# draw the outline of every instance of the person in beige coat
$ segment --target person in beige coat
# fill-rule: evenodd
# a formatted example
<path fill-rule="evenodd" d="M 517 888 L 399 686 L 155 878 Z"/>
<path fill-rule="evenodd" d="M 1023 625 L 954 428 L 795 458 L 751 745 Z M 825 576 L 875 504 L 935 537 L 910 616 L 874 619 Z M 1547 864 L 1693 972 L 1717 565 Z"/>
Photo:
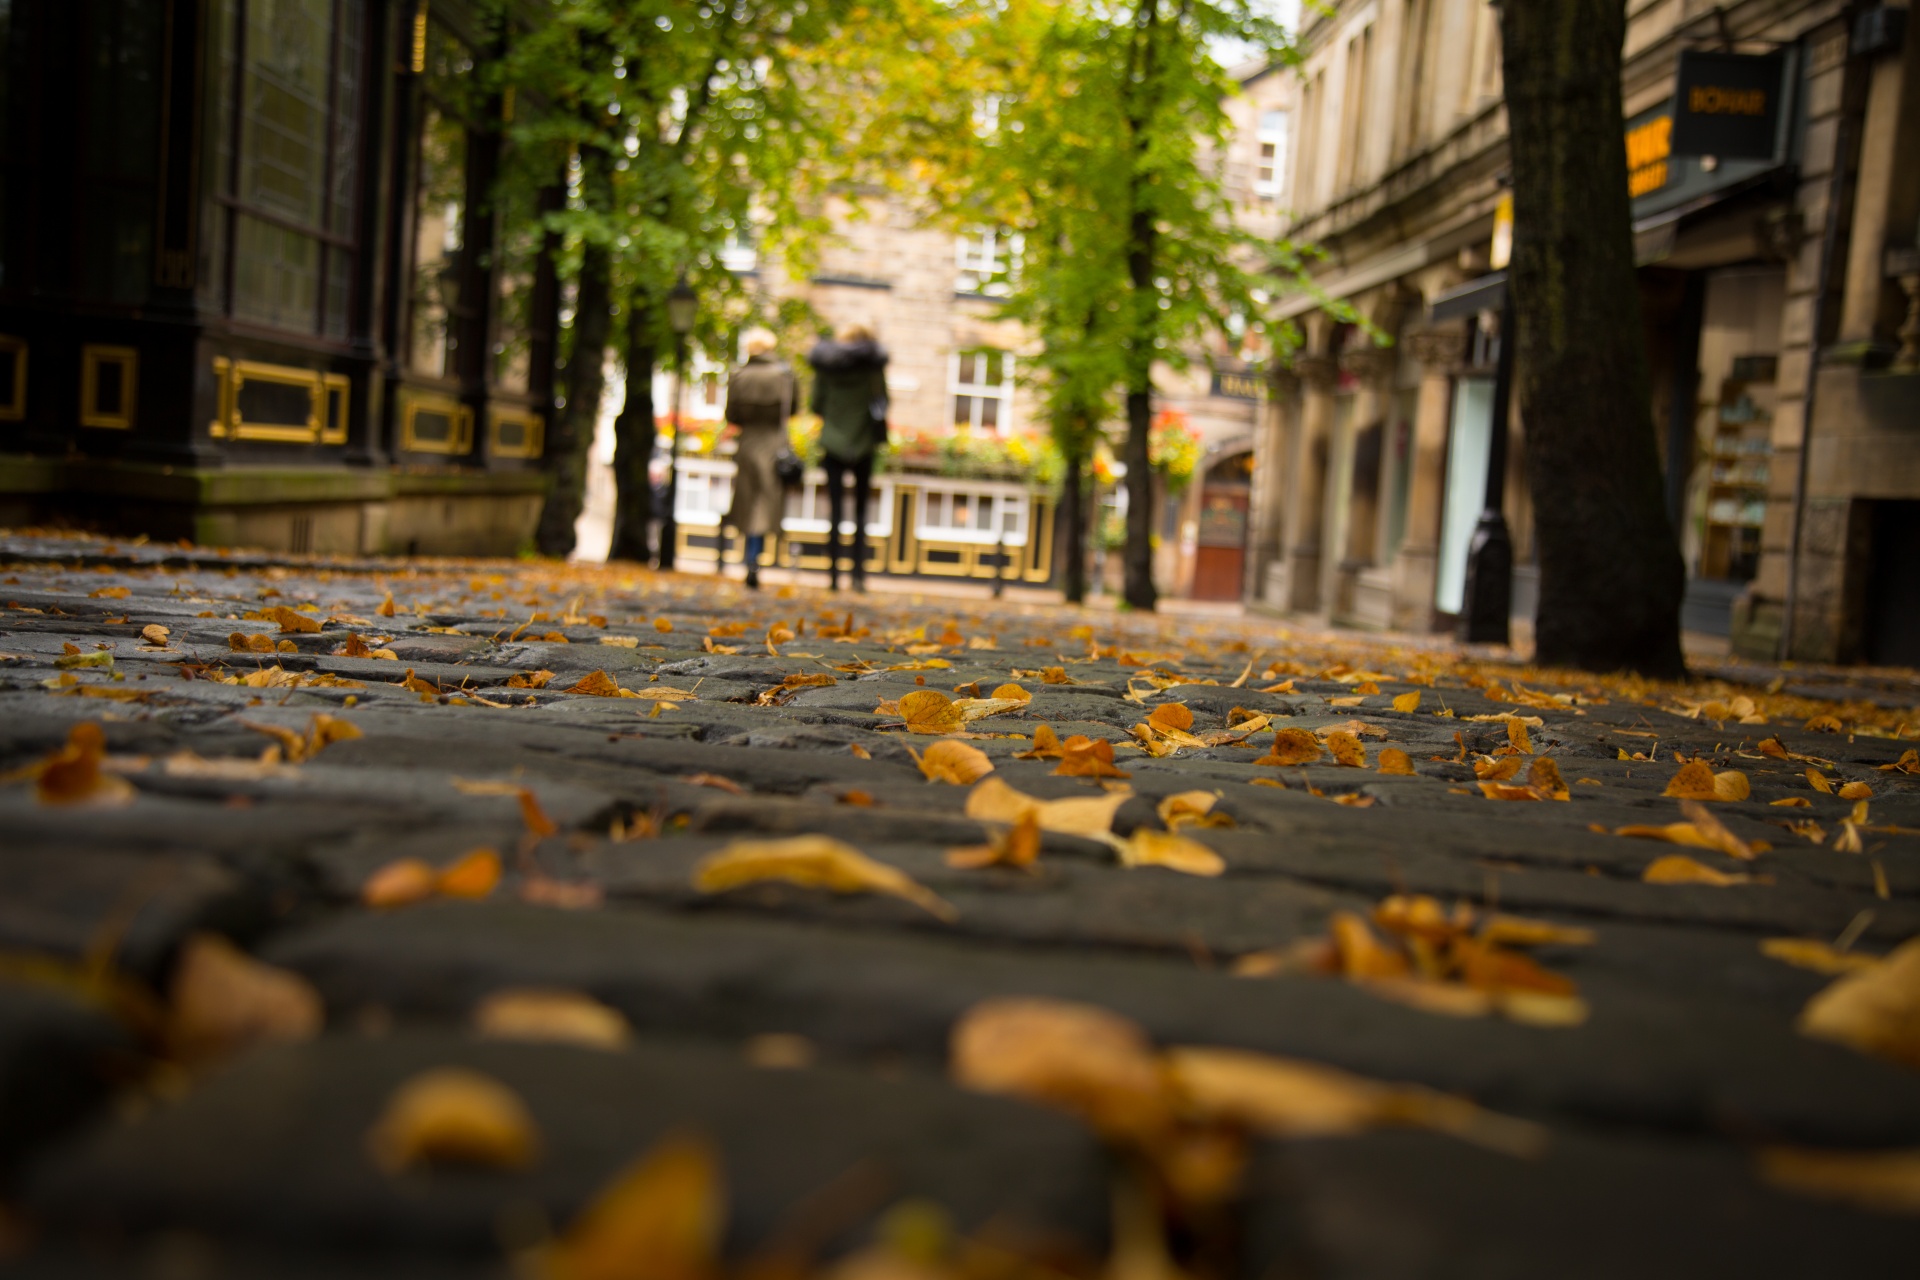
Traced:
<path fill-rule="evenodd" d="M 791 367 L 774 353 L 775 338 L 768 330 L 754 329 L 743 338 L 747 360 L 729 376 L 724 417 L 740 429 L 734 459 L 736 467 L 731 506 L 724 523 L 745 536 L 746 586 L 758 589 L 758 570 L 767 534 L 779 531 L 786 498 L 774 462 L 788 445 L 787 426 L 796 406 L 797 384 Z"/>

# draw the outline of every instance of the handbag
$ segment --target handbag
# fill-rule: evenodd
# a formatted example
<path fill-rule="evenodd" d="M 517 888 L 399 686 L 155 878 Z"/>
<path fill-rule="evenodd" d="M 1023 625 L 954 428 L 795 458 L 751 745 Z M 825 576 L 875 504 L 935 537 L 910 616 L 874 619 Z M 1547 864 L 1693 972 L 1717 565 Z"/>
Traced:
<path fill-rule="evenodd" d="M 871 400 L 869 406 L 869 424 L 873 448 L 877 450 L 887 445 L 889 433 L 889 400 L 884 392 Z"/>
<path fill-rule="evenodd" d="M 794 393 L 793 384 L 790 379 L 788 395 L 782 400 L 780 426 L 783 436 L 782 446 L 772 462 L 775 475 L 783 489 L 794 489 L 799 487 L 804 479 L 805 467 L 804 462 L 793 449 L 787 431 L 792 416 Z"/>

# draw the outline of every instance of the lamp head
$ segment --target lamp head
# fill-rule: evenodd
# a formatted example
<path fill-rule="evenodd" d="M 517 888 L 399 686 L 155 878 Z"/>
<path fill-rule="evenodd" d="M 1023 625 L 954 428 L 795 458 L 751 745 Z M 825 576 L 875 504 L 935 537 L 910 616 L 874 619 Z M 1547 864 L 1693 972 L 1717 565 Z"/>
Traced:
<path fill-rule="evenodd" d="M 691 333 L 695 325 L 698 307 L 698 297 L 683 275 L 666 297 L 666 305 L 670 327 L 676 335 L 683 337 Z"/>

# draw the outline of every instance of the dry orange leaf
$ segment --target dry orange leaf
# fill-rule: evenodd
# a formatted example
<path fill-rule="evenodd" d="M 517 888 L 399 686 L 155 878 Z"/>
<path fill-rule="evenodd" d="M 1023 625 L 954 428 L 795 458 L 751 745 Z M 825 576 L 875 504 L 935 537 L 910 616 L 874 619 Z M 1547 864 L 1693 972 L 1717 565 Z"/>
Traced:
<path fill-rule="evenodd" d="M 923 756 L 908 749 L 924 776 L 930 781 L 969 786 L 994 770 L 994 765 L 984 752 L 963 742 L 949 739 L 931 744 Z"/>
<path fill-rule="evenodd" d="M 1103 778 L 1126 778 L 1132 775 L 1114 765 L 1113 743 L 1102 739 L 1089 739 L 1075 734 L 1062 744 L 1062 757 L 1053 774 L 1064 776 Z"/>
<path fill-rule="evenodd" d="M 1808 1001 L 1796 1025 L 1802 1034 L 1839 1043 L 1913 1067 L 1920 1067 L 1920 938 L 1914 938 L 1894 950 L 1885 959 L 1839 978 Z"/>
<path fill-rule="evenodd" d="M 1254 764 L 1287 766 L 1308 764 L 1318 760 L 1324 751 L 1321 744 L 1312 734 L 1300 729 L 1286 728 L 1275 731 L 1274 739 L 1268 754 L 1256 760 Z"/>
<path fill-rule="evenodd" d="M 898 703 L 898 711 L 910 732 L 921 734 L 943 734 L 960 730 L 964 724 L 964 713 L 947 695 L 931 689 L 919 689 L 902 696 Z"/>
<path fill-rule="evenodd" d="M 1005 683 L 995 688 L 990 695 L 993 700 L 1010 700 L 1024 702 L 1031 702 L 1031 693 L 1017 683 Z"/>
<path fill-rule="evenodd" d="M 1169 795 L 1163 798 L 1156 807 L 1157 814 L 1168 830 L 1175 830 L 1183 826 L 1218 827 L 1231 827 L 1235 825 L 1231 817 L 1215 810 L 1218 797 L 1214 792 L 1193 790 Z"/>
<path fill-rule="evenodd" d="M 424 1071 L 404 1083 L 393 1095 L 368 1136 L 368 1147 L 377 1165 L 392 1174 L 419 1165 L 457 1165 L 484 1168 L 509 1169 L 526 1167 L 537 1159 L 540 1139 L 530 1113 L 517 1094 L 496 1079 L 466 1068 L 448 1067 Z"/>
<path fill-rule="evenodd" d="M 319 633 L 322 629 L 322 624 L 318 619 L 281 605 L 266 610 L 264 617 L 278 623 L 282 632 L 297 633 Z"/>
<path fill-rule="evenodd" d="M 1394 711 L 1402 713 L 1412 713 L 1418 710 L 1421 703 L 1422 695 L 1421 691 L 1416 690 L 1404 694 L 1398 695 L 1392 699 L 1391 706 Z"/>
<path fill-rule="evenodd" d="M 1758 1165 L 1763 1179 L 1779 1188 L 1804 1195 L 1845 1202 L 1870 1210 L 1911 1215 L 1920 1213 L 1920 1148 L 1858 1151 L 1773 1147 L 1761 1151 Z"/>
<path fill-rule="evenodd" d="M 361 899 L 367 906 L 378 908 L 391 908 L 426 900 L 437 893 L 439 877 L 429 864 L 419 858 L 403 858 L 384 865 L 369 876 L 361 887 Z"/>
<path fill-rule="evenodd" d="M 396 616 L 396 606 L 391 592 L 387 592 L 381 604 L 376 607 L 376 612 L 379 616 L 391 618 Z"/>
<path fill-rule="evenodd" d="M 579 694 L 604 697 L 619 697 L 620 689 L 616 681 L 604 670 L 595 670 L 582 678 L 562 692 L 573 694 Z"/>
<path fill-rule="evenodd" d="M 168 642 L 170 634 L 169 628 L 155 624 L 143 626 L 141 635 L 151 645 L 157 647 L 164 647 Z"/>
<path fill-rule="evenodd" d="M 1396 776 L 1416 776 L 1416 771 L 1408 753 L 1398 748 L 1389 747 L 1382 750 L 1379 759 L 1378 772 L 1385 775 Z"/>
<path fill-rule="evenodd" d="M 631 1027 L 622 1014 L 584 993 L 564 988 L 518 987 L 498 990 L 485 997 L 475 1009 L 472 1020 L 474 1028 L 481 1036 L 497 1039 L 565 1043 L 597 1048 L 616 1049 L 628 1044 L 632 1037 Z"/>
<path fill-rule="evenodd" d="M 1496 759 L 1492 757 L 1482 757 L 1472 762 L 1476 778 L 1483 781 L 1498 782 L 1507 782 L 1518 775 L 1525 762 L 1519 755 L 1513 755 Z"/>
<path fill-rule="evenodd" d="M 1855 801 L 1870 799 L 1874 794 L 1871 787 L 1865 782 L 1856 780 L 1848 782 L 1838 789 L 1837 794 L 1841 799 Z"/>
<path fill-rule="evenodd" d="M 1834 789 L 1829 779 L 1817 769 L 1810 767 L 1805 770 L 1805 777 L 1813 789 L 1823 794 L 1833 794 Z"/>
<path fill-rule="evenodd" d="M 1737 801 L 1747 799 L 1750 794 L 1750 783 L 1745 774 L 1737 770 L 1728 770 L 1716 774 L 1704 761 L 1695 760 L 1684 765 L 1670 781 L 1662 795 L 1670 797 L 1693 800 Z"/>
<path fill-rule="evenodd" d="M 265 964 L 249 956 L 218 935 L 197 932 L 183 945 L 172 979 L 167 1031 L 173 1053 L 184 1061 L 195 1062 L 219 1058 L 260 1041 L 305 1041 L 318 1033 L 324 1021 L 322 1001 L 310 983 L 295 973 Z"/>
<path fill-rule="evenodd" d="M 485 847 L 472 850 L 452 864 L 440 871 L 436 879 L 435 888 L 443 896 L 471 899 L 482 899 L 490 895 L 498 884 L 502 875 L 502 861 L 497 851 Z"/>
<path fill-rule="evenodd" d="M 1064 749 L 1056 733 L 1049 725 L 1042 723 L 1036 727 L 1032 740 L 1032 747 L 1029 751 L 1014 754 L 1016 759 L 1056 759 L 1064 756 Z"/>
<path fill-rule="evenodd" d="M 1909 774 L 1920 774 L 1920 749 L 1908 748 L 1896 761 L 1876 767 L 1876 771 L 1889 772 L 1899 772 Z"/>
<path fill-rule="evenodd" d="M 1760 949 L 1766 955 L 1795 967 L 1831 976 L 1872 967 L 1880 962 L 1879 958 L 1862 953 L 1839 950 L 1825 940 L 1796 938 L 1770 938 L 1762 941 Z"/>
<path fill-rule="evenodd" d="M 517 673 L 509 677 L 506 685 L 511 688 L 543 689 L 553 677 L 553 672 L 544 669 L 526 673 Z"/>
<path fill-rule="evenodd" d="M 611 1182 L 557 1241 L 543 1249 L 539 1274 L 551 1280 L 709 1280 L 720 1275 L 719 1255 L 725 1222 L 725 1195 L 718 1153 L 706 1139 L 690 1134 L 669 1135 Z"/>
<path fill-rule="evenodd" d="M 1150 724 L 1159 729 L 1170 729 L 1184 732 L 1191 729 L 1195 719 L 1191 711 L 1184 703 L 1164 703 L 1156 708 L 1147 718 Z"/>
<path fill-rule="evenodd" d="M 1556 764 L 1551 758 L 1542 756 L 1534 759 L 1528 766 L 1528 785 L 1543 799 L 1570 801 L 1570 790 L 1560 774 Z"/>
<path fill-rule="evenodd" d="M 1526 723 L 1520 717 L 1511 717 L 1506 719 L 1506 729 L 1509 745 L 1518 752 L 1524 754 L 1532 754 L 1533 749 Z"/>
<path fill-rule="evenodd" d="M 1041 835 L 1037 811 L 1029 811 L 1009 827 L 994 833 L 989 844 L 950 849 L 945 857 L 948 865 L 963 869 L 975 869 L 996 865 L 1004 865 L 1022 868 L 1030 867 L 1037 861 L 1041 848 Z"/>
<path fill-rule="evenodd" d="M 674 625 L 670 620 L 664 617 L 659 617 L 654 621 L 653 625 L 656 631 L 663 634 L 670 633 L 674 630 Z"/>
<path fill-rule="evenodd" d="M 1043 683 L 1050 685 L 1063 685 L 1079 683 L 1066 673 L 1063 667 L 1055 666 L 1042 669 L 1040 675 Z"/>
<path fill-rule="evenodd" d="M 943 921 L 957 918 L 952 906 L 898 869 L 870 859 L 848 844 L 822 835 L 803 835 L 783 839 L 735 841 L 702 861 L 694 870 L 693 886 L 705 893 L 718 893 L 738 886 L 770 880 L 784 881 L 805 887 L 822 888 L 839 894 L 876 893 L 897 897 L 917 905 Z"/>
<path fill-rule="evenodd" d="M 849 746 L 849 752 L 857 758 L 862 759 L 871 759 L 871 752 L 861 744 L 852 742 Z"/>
<path fill-rule="evenodd" d="M 983 1092 L 1011 1095 L 1069 1110 L 1109 1138 L 1152 1144 L 1172 1125 L 1171 1107 L 1160 1062 L 1143 1030 L 1127 1019 L 1091 1005 L 1038 997 L 999 997 L 976 1004 L 953 1026 L 949 1066 L 957 1084 Z"/>
<path fill-rule="evenodd" d="M 1690 857 L 1675 854 L 1664 856 L 1656 860 L 1643 871 L 1642 881 L 1654 884 L 1699 884 L 1717 886 L 1727 886 L 1751 882 L 1751 877 L 1744 874 L 1723 873 Z"/>
<path fill-rule="evenodd" d="M 1325 734 L 1325 744 L 1337 764 L 1347 767 L 1363 768 L 1366 763 L 1365 747 L 1354 733 L 1344 730 L 1333 730 Z"/>
<path fill-rule="evenodd" d="M 1102 795 L 1042 801 L 1018 791 L 996 776 L 989 776 L 976 785 L 967 798 L 965 815 L 978 820 L 1015 824 L 1031 814 L 1042 831 L 1100 839 L 1109 839 L 1114 815 L 1132 793 L 1124 790 L 1111 792 Z"/>
<path fill-rule="evenodd" d="M 1185 874 L 1204 877 L 1216 877 L 1224 873 L 1226 864 L 1219 854 L 1201 843 L 1176 832 L 1140 827 L 1127 838 L 1114 842 L 1122 863 L 1126 867 L 1158 866 Z"/>
<path fill-rule="evenodd" d="M 36 779 L 36 798 L 39 803 L 50 805 L 86 805 L 96 807 L 120 807 L 133 803 L 135 788 L 123 778 L 103 771 L 101 766 L 105 756 L 104 732 L 98 723 L 84 722 L 70 728 L 66 745 L 29 768 Z"/>

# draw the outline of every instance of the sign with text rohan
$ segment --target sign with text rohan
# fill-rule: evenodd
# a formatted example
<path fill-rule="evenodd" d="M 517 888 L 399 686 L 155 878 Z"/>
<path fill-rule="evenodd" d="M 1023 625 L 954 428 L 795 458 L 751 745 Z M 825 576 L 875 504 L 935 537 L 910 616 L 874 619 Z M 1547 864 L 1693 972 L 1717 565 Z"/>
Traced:
<path fill-rule="evenodd" d="M 1671 139 L 1672 154 L 1683 156 L 1711 156 L 1721 159 L 1767 159 L 1776 155 L 1783 80 L 1783 60 L 1779 54 L 1747 55 L 1689 50 L 1680 54 Z"/>

